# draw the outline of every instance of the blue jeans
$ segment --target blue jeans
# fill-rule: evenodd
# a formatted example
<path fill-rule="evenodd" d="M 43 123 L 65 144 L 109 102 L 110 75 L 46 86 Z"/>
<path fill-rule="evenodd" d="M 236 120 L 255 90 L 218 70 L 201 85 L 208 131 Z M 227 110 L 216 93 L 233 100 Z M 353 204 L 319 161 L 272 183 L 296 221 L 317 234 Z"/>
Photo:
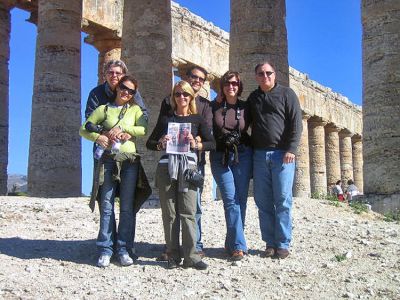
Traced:
<path fill-rule="evenodd" d="M 249 183 L 252 173 L 252 148 L 241 145 L 238 150 L 239 163 L 235 163 L 233 153 L 229 153 L 228 166 L 222 165 L 223 152 L 213 151 L 210 153 L 211 171 L 220 190 L 224 206 L 227 233 L 226 234 L 225 244 L 226 250 L 230 253 L 236 250 L 241 250 L 247 253 L 247 247 L 244 232 L 245 221 Z"/>
<path fill-rule="evenodd" d="M 259 211 L 259 221 L 263 241 L 265 241 L 267 245 L 272 247 L 288 249 L 292 238 L 292 222 L 291 218 L 292 200 L 292 189 L 295 170 L 295 163 L 283 164 L 283 157 L 286 151 L 278 150 L 269 151 L 267 150 L 254 150 L 253 161 L 254 191 L 254 198 Z"/>
<path fill-rule="evenodd" d="M 201 240 L 202 235 L 201 220 L 202 213 L 201 202 L 201 195 L 202 197 L 203 188 L 198 188 L 197 191 L 197 201 L 195 218 L 196 228 L 196 251 L 203 251 L 203 244 Z M 199 165 L 198 163 L 198 170 L 204 177 L 205 171 L 205 167 L 204 163 L 200 163 Z"/>
<path fill-rule="evenodd" d="M 115 247 L 118 255 L 126 254 L 132 249 L 133 245 L 135 229 L 136 217 L 133 210 L 136 183 L 138 172 L 138 163 L 131 163 L 128 161 L 123 162 L 121 169 L 120 176 L 121 182 L 118 182 L 113 179 L 114 170 L 116 166 L 116 162 L 110 158 L 104 159 L 104 182 L 101 189 L 100 220 L 100 228 L 96 244 L 100 254 L 112 255 Z M 120 214 L 118 228 L 117 232 L 114 232 L 115 224 L 114 210 L 115 194 L 119 184 Z M 114 244 L 116 240 L 116 246 Z"/>

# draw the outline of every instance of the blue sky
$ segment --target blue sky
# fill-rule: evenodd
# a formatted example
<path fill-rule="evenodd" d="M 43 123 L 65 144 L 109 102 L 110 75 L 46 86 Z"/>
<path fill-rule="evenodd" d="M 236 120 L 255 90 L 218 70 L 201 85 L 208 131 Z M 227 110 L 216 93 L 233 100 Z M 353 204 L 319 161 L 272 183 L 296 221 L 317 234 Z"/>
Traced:
<path fill-rule="evenodd" d="M 289 65 L 302 72 L 308 74 L 310 78 L 346 96 L 354 103 L 362 105 L 361 42 L 360 0 L 337 0 L 333 1 L 297 0 L 286 0 L 287 12 L 287 22 L 289 53 Z M 25 12 L 14 8 L 12 12 L 12 19 L 10 68 L 10 114 L 9 157 L 8 174 L 26 174 L 29 149 L 29 138 L 36 38 L 36 26 L 25 21 L 30 15 Z M 230 20 L 230 0 L 206 0 L 202 1 L 186 0 L 180 0 L 176 2 L 219 27 L 229 32 Z M 97 52 L 93 47 L 82 42 L 82 106 L 85 106 L 88 93 L 97 83 Z M 92 143 L 82 140 L 82 151 L 83 193 L 89 195 L 91 186 L 92 156 Z"/>

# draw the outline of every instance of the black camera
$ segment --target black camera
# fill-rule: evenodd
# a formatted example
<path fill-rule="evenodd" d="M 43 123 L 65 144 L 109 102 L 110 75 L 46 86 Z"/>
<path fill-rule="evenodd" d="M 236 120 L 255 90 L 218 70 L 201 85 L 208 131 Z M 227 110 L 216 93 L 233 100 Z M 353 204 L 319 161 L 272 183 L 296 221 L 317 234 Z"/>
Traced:
<path fill-rule="evenodd" d="M 184 174 L 184 177 L 187 182 L 192 184 L 196 187 L 199 188 L 203 187 L 204 182 L 204 178 L 202 174 L 200 173 L 195 169 L 187 169 Z"/>
<path fill-rule="evenodd" d="M 103 131 L 104 127 L 101 125 L 96 125 L 91 122 L 87 122 L 85 125 L 85 129 L 90 132 L 102 133 L 101 132 Z"/>
<path fill-rule="evenodd" d="M 222 139 L 222 140 L 227 148 L 230 148 L 234 146 L 238 146 L 240 143 L 240 135 L 238 131 L 236 130 L 232 130 L 234 131 L 229 131 L 223 134 Z"/>

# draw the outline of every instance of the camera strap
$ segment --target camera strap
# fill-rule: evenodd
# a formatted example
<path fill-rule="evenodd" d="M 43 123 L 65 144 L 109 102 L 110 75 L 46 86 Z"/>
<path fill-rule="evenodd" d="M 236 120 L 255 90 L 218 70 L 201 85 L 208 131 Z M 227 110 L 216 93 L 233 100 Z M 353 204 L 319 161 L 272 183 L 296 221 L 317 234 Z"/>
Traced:
<path fill-rule="evenodd" d="M 239 101 L 238 99 L 236 103 L 235 107 L 236 106 L 235 110 L 236 110 L 235 114 L 235 118 L 237 122 L 236 126 L 235 130 L 236 129 L 239 135 L 239 137 L 241 137 L 240 122 L 241 115 L 241 111 L 239 105 Z M 226 124 L 226 116 L 228 108 L 227 106 L 227 102 L 228 101 L 224 100 L 224 104 L 222 113 L 223 117 L 223 125 L 222 129 L 223 129 L 227 130 L 225 126 Z"/>
<path fill-rule="evenodd" d="M 128 103 L 124 104 L 118 116 L 118 120 L 117 121 L 109 130 L 110 130 L 117 126 L 121 120 L 122 120 L 124 116 L 127 111 L 128 107 Z M 107 113 L 109 104 L 106 104 L 104 110 L 104 119 L 102 123 L 107 119 Z"/>

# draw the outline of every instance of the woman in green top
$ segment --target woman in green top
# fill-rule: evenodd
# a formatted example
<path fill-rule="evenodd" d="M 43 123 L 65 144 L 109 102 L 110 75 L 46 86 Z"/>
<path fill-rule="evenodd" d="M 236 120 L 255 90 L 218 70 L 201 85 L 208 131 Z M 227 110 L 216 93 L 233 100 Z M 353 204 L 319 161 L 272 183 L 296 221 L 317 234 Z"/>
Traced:
<path fill-rule="evenodd" d="M 126 266 L 130 265 L 134 262 L 129 253 L 133 246 L 135 217 L 133 206 L 135 197 L 135 189 L 138 172 L 138 163 L 136 159 L 136 146 L 134 140 L 136 136 L 145 136 L 147 127 L 147 121 L 140 108 L 134 101 L 133 97 L 138 86 L 136 79 L 131 76 L 124 76 L 119 82 L 117 88 L 117 95 L 113 104 L 99 106 L 89 117 L 80 129 L 80 135 L 85 138 L 96 143 L 105 150 L 99 159 L 104 179 L 100 191 L 100 228 L 96 244 L 99 251 L 99 258 L 97 263 L 98 267 L 107 267 L 113 254 L 117 254 L 121 265 Z M 113 231 L 115 222 L 114 213 L 114 203 L 117 187 L 119 191 L 120 207 L 120 213 L 118 229 L 115 238 Z M 122 156 L 126 158 L 119 164 L 115 158 Z M 121 130 L 112 130 L 117 127 Z"/>

